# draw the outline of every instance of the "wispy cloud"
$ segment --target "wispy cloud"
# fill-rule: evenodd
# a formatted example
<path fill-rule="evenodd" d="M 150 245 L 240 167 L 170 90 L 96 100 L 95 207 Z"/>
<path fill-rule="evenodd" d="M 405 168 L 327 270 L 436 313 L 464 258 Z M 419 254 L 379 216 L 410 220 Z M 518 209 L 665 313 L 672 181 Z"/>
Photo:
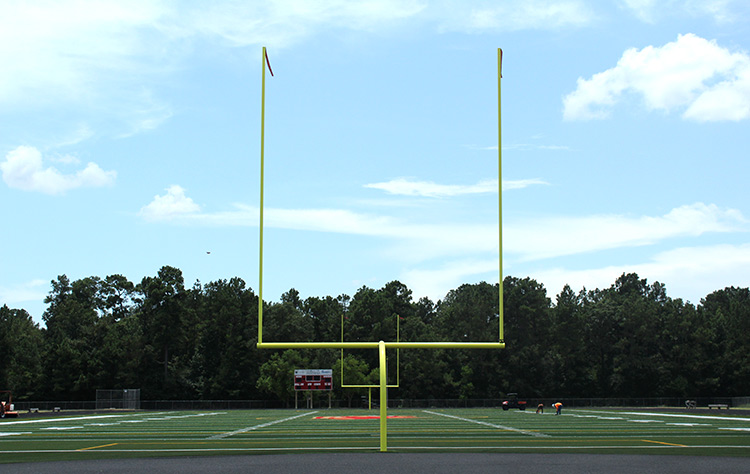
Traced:
<path fill-rule="evenodd" d="M 669 239 L 679 237 L 697 236 L 711 232 L 727 232 L 747 230 L 748 222 L 739 211 L 732 209 L 722 209 L 717 206 L 697 203 L 678 207 L 661 216 L 644 216 L 632 217 L 619 215 L 563 216 L 511 223 L 503 233 L 508 236 L 507 250 L 526 260 L 536 260 L 554 257 L 587 253 L 618 248 L 650 245 Z"/>
<path fill-rule="evenodd" d="M 94 134 L 93 130 L 85 123 L 81 123 L 71 132 L 69 132 L 55 143 L 54 147 L 63 147 L 76 145 L 92 137 Z"/>
<path fill-rule="evenodd" d="M 593 75 L 590 79 L 578 78 L 577 89 L 564 98 L 564 118 L 568 120 L 606 119 L 612 108 L 630 92 L 642 97 L 647 108 L 661 110 L 668 112 L 675 109 L 683 110 L 683 118 L 698 121 L 736 121 L 750 118 L 750 57 L 747 53 L 733 52 L 715 43 L 692 34 L 679 35 L 677 40 L 660 47 L 649 46 L 642 49 L 628 49 L 622 56 L 615 67 Z"/>
<path fill-rule="evenodd" d="M 558 294 L 566 283 L 576 291 L 582 289 L 609 288 L 622 273 L 633 272 L 648 278 L 651 282 L 659 281 L 667 285 L 668 296 L 681 297 L 697 304 L 705 295 L 705 288 L 711 288 L 711 292 L 729 286 L 750 286 L 750 276 L 747 271 L 750 261 L 750 244 L 683 247 L 658 253 L 648 261 L 621 265 L 582 269 L 552 268 L 533 271 L 530 276 L 543 283 L 550 293 Z"/>
<path fill-rule="evenodd" d="M 70 120 L 87 123 L 57 146 L 75 144 L 92 135 L 94 130 L 104 127 L 114 127 L 113 135 L 123 134 L 122 129 L 135 130 L 134 121 L 147 124 L 164 117 L 163 110 L 153 108 L 159 101 L 146 92 L 157 87 L 160 79 L 171 73 L 185 56 L 184 37 L 175 34 L 179 29 L 174 26 L 175 6 L 166 1 L 134 0 L 126 3 L 110 0 L 80 0 L 73 2 L 40 1 L 32 3 L 12 0 L 3 4 L 3 14 L 0 19 L 0 62 L 14 72 L 0 77 L 0 104 L 5 109 L 65 110 Z"/>
<path fill-rule="evenodd" d="M 413 0 L 371 0 L 360 2 L 341 0 L 271 0 L 251 2 L 232 0 L 209 2 L 173 2 L 169 0 L 135 0 L 125 3 L 115 0 L 80 0 L 73 2 L 38 1 L 32 3 L 12 0 L 3 4 L 3 14 L 0 19 L 0 62 L 14 72 L 0 77 L 0 103 L 9 106 L 34 104 L 39 105 L 70 103 L 81 105 L 104 98 L 113 102 L 117 96 L 126 96 L 116 104 L 121 108 L 148 109 L 149 96 L 142 91 L 164 74 L 174 71 L 191 53 L 196 41 L 219 43 L 225 46 L 251 46 L 266 43 L 278 48 L 287 47 L 321 31 L 336 28 L 371 31 L 388 24 L 415 16 L 426 7 L 424 2 Z"/>
<path fill-rule="evenodd" d="M 28 282 L 22 283 L 9 287 L 0 287 L 0 304 L 14 305 L 31 301 L 41 301 L 47 296 L 48 282 L 43 280 L 33 280 Z"/>
<path fill-rule="evenodd" d="M 123 80 L 119 73 L 141 69 L 146 72 L 149 61 L 153 67 L 160 67 L 153 55 L 162 53 L 146 40 L 149 33 L 153 34 L 159 20 L 166 13 L 165 7 L 158 2 L 136 1 L 125 4 L 115 1 L 82 0 L 75 3 L 47 1 L 33 3 L 12 1 L 5 5 L 0 24 L 0 41 L 4 46 L 0 51 L 0 61 L 13 67 L 14 74 L 4 75 L 0 82 L 0 103 L 13 104 L 18 101 L 27 104 L 53 99 L 60 102 L 89 98 L 100 91 L 103 82 L 107 80 L 119 83 Z"/>
<path fill-rule="evenodd" d="M 564 256 L 590 253 L 610 249 L 650 245 L 680 237 L 696 237 L 706 233 L 747 231 L 749 222 L 739 211 L 701 203 L 678 207 L 661 216 L 629 216 L 617 215 L 561 216 L 508 222 L 504 223 L 504 252 L 520 261 L 535 261 Z M 411 262 L 424 261 L 440 257 L 465 257 L 498 252 L 498 223 L 458 223 L 449 221 L 425 223 L 416 223 L 385 215 L 359 213 L 342 209 L 281 209 L 271 208 L 265 210 L 265 226 L 304 231 L 324 232 L 381 237 L 390 240 L 388 253 L 395 258 Z M 185 195 L 184 189 L 176 185 L 170 187 L 166 195 L 157 197 L 139 211 L 142 218 L 152 221 L 169 221 L 182 224 L 216 226 L 258 226 L 258 207 L 236 204 L 234 210 L 215 213 L 201 213 L 199 205 Z"/>
<path fill-rule="evenodd" d="M 566 283 L 575 288 L 607 288 L 622 273 L 631 271 L 664 282 L 676 282 L 677 286 L 669 286 L 670 293 L 696 299 L 708 278 L 715 289 L 749 280 L 745 270 L 750 262 L 750 244 L 706 247 L 684 247 L 656 254 L 650 261 L 598 268 L 574 269 L 555 267 L 545 268 L 545 263 L 554 259 L 630 247 L 663 244 L 675 239 L 695 238 L 708 233 L 747 232 L 749 222 L 738 210 L 721 208 L 711 204 L 696 203 L 677 207 L 662 215 L 627 216 L 623 215 L 562 216 L 506 222 L 504 226 L 504 251 L 507 273 L 532 264 L 537 269 L 529 271 L 528 275 L 543 283 L 551 295 L 559 292 Z M 270 228 L 376 237 L 383 239 L 380 250 L 383 256 L 402 265 L 399 279 L 413 289 L 415 295 L 439 299 L 445 296 L 442 292 L 468 281 L 495 281 L 498 270 L 498 228 L 496 223 L 413 222 L 386 215 L 360 213 L 342 209 L 289 209 L 267 208 L 265 212 L 265 225 Z M 258 226 L 258 207 L 237 204 L 229 211 L 204 213 L 180 186 L 171 186 L 163 196 L 158 196 L 139 213 L 143 219 L 199 226 Z M 692 280 L 702 280 L 704 284 L 690 285 Z"/>
<path fill-rule="evenodd" d="M 641 20 L 648 23 L 654 23 L 666 17 L 673 17 L 677 15 L 685 15 L 697 17 L 703 17 L 708 16 L 718 23 L 725 23 L 733 21 L 737 17 L 735 10 L 741 1 L 733 0 L 621 0 L 621 4 L 625 9 L 630 11 Z"/>
<path fill-rule="evenodd" d="M 570 150 L 570 147 L 566 145 L 550 145 L 526 143 L 517 143 L 513 144 L 503 144 L 503 151 L 510 150 L 518 150 L 522 151 L 537 150 L 548 150 L 557 151 L 559 150 L 566 151 Z M 474 150 L 481 150 L 498 151 L 498 145 L 490 146 L 484 146 L 468 145 L 467 148 Z"/>
<path fill-rule="evenodd" d="M 70 190 L 83 187 L 97 187 L 110 186 L 114 184 L 116 177 L 116 171 L 105 171 L 95 163 L 89 162 L 84 169 L 68 174 L 63 173 L 53 167 L 45 167 L 41 153 L 37 148 L 28 146 L 19 146 L 7 154 L 4 161 L 0 165 L 4 182 L 10 187 L 27 191 L 34 191 L 49 194 L 62 194 Z M 60 160 L 64 163 L 71 160 Z"/>
<path fill-rule="evenodd" d="M 464 259 L 451 261 L 437 268 L 419 268 L 406 270 L 399 275 L 399 280 L 408 286 L 417 297 L 426 296 L 434 301 L 442 299 L 446 296 L 446 288 L 455 288 L 465 283 L 479 280 L 483 278 L 487 281 L 497 281 L 499 277 L 499 261 L 495 259 Z"/>
<path fill-rule="evenodd" d="M 223 48 L 250 47 L 266 44 L 277 49 L 291 47 L 321 33 L 338 30 L 368 34 L 394 28 L 474 32 L 556 28 L 589 24 L 593 18 L 592 10 L 581 0 L 531 0 L 522 3 L 448 0 L 437 2 L 422 0 L 369 0 L 353 2 L 348 0 L 263 0 L 250 2 L 233 0 L 175 2 L 170 0 L 133 0 L 125 3 L 117 0 L 79 0 L 72 2 L 10 0 L 4 3 L 0 23 L 0 64 L 13 73 L 0 76 L 0 104 L 6 109 L 46 108 L 75 110 L 74 121 L 86 121 L 91 130 L 112 129 L 105 132 L 118 137 L 127 136 L 157 127 L 173 115 L 171 104 L 157 91 L 185 66 L 200 45 L 218 45 Z"/>
<path fill-rule="evenodd" d="M 413 196 L 434 198 L 453 197 L 474 194 L 496 193 L 498 188 L 497 180 L 486 180 L 470 185 L 439 184 L 434 182 L 410 180 L 405 178 L 399 178 L 387 182 L 375 183 L 365 185 L 365 188 L 378 189 L 392 195 Z M 503 181 L 503 190 L 521 189 L 533 185 L 544 185 L 549 184 L 544 181 L 539 179 L 527 179 L 525 180 Z"/>
<path fill-rule="evenodd" d="M 491 2 L 478 2 L 446 1 L 431 5 L 426 14 L 434 17 L 442 29 L 449 31 L 475 32 L 490 31 L 514 31 L 530 29 L 554 29 L 564 27 L 579 27 L 592 23 L 596 18 L 596 13 L 584 2 L 576 0 L 529 0 L 522 2 L 501 1 Z"/>
<path fill-rule="evenodd" d="M 202 8 L 187 8 L 178 13 L 180 23 L 185 30 L 211 38 L 217 38 L 232 46 L 256 45 L 264 42 L 278 48 L 287 47 L 323 30 L 335 29 L 365 31 L 373 31 L 414 17 L 425 9 L 426 3 L 419 0 L 370 0 L 355 2 L 344 0 L 272 0 L 249 2 L 231 0 L 200 4 Z"/>
<path fill-rule="evenodd" d="M 388 194 L 410 196 L 433 197 L 450 197 L 471 194 L 479 194 L 497 192 L 497 180 L 487 180 L 471 185 L 448 185 L 425 181 L 416 181 L 403 178 L 399 178 L 387 182 L 375 183 L 365 185 L 366 188 L 377 189 L 384 191 Z"/>

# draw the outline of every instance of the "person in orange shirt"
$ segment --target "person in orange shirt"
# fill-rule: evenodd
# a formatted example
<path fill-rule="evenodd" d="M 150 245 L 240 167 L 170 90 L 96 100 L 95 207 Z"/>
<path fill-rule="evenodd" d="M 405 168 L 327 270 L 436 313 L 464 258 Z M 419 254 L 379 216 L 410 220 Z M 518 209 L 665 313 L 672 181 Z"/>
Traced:
<path fill-rule="evenodd" d="M 561 413 L 561 409 L 563 405 L 561 402 L 557 402 L 553 404 L 553 407 L 555 407 L 556 411 L 555 415 L 560 415 Z"/>

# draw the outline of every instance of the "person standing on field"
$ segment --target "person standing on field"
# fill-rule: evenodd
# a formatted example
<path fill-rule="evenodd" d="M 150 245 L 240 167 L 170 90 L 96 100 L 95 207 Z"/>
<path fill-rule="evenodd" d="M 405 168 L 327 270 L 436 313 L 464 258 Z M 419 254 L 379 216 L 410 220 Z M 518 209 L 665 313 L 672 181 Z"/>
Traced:
<path fill-rule="evenodd" d="M 556 411 L 555 415 L 560 415 L 561 413 L 561 409 L 563 405 L 561 402 L 555 402 L 557 403 L 553 404 L 553 407 L 555 407 Z"/>

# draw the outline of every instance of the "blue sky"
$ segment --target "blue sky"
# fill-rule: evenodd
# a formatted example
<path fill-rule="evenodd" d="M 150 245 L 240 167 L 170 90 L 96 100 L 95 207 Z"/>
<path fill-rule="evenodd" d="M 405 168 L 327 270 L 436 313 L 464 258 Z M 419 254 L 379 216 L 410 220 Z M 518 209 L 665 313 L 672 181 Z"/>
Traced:
<path fill-rule="evenodd" d="M 378 0 L 193 1 L 4 1 L 0 18 L 0 216 L 0 304 L 28 310 L 39 322 L 51 281 L 65 273 L 70 279 L 121 274 L 136 282 L 167 264 L 182 269 L 187 286 L 240 276 L 257 292 L 261 65 L 261 48 L 266 45 L 275 76 L 266 79 L 266 211 L 264 299 L 275 301 L 291 287 L 306 296 L 353 294 L 363 285 L 376 288 L 394 279 L 436 302 L 462 283 L 497 282 L 497 47 L 503 48 L 503 128 L 504 274 L 541 281 L 553 298 L 567 282 L 575 290 L 609 287 L 623 271 L 665 284 L 669 296 L 697 303 L 710 292 L 729 286 L 750 286 L 750 194 L 747 183 L 750 142 L 750 8 L 744 0 L 625 0 L 606 2 L 580 0 L 478 1 Z"/>

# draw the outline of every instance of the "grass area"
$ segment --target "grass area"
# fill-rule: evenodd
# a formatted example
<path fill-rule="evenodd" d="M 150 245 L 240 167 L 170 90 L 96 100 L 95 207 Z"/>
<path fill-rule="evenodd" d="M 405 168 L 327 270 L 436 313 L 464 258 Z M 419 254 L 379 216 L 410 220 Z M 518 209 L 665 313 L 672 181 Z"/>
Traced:
<path fill-rule="evenodd" d="M 378 411 L 342 410 L 258 410 L 151 412 L 23 418 L 0 421 L 0 462 L 194 455 L 261 454 L 292 452 L 380 451 Z M 707 415 L 621 411 L 565 409 L 561 416 L 495 409 L 399 409 L 389 411 L 388 430 L 388 452 L 462 451 L 467 452 L 552 452 L 734 456 L 750 456 L 750 417 L 735 416 L 728 412 Z"/>

